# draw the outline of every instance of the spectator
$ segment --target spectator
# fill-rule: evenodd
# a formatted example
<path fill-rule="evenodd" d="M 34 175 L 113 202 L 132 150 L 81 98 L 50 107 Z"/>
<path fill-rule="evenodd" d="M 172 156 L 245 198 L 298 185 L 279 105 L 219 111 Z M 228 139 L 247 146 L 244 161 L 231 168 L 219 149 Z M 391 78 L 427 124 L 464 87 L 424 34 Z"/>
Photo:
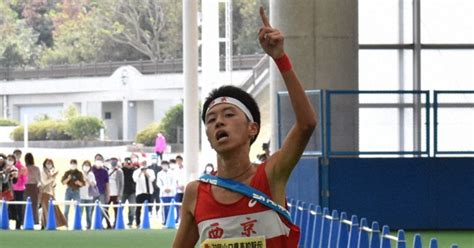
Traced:
<path fill-rule="evenodd" d="M 7 162 L 12 161 L 18 170 L 18 175 L 17 182 L 13 184 L 14 201 L 24 201 L 24 192 L 26 188 L 26 184 L 28 179 L 28 171 L 26 167 L 20 162 L 21 156 L 21 150 L 16 149 L 12 155 L 7 155 Z M 24 213 L 23 210 L 23 205 L 12 205 L 12 217 L 16 222 L 16 229 L 19 230 L 23 222 Z"/>
<path fill-rule="evenodd" d="M 133 178 L 136 184 L 136 201 L 139 205 L 146 201 L 151 202 L 151 196 L 153 193 L 153 187 L 152 183 L 155 179 L 156 175 L 155 177 L 153 170 L 147 168 L 145 160 L 143 161 L 140 168 L 134 171 Z M 137 227 L 139 227 L 141 222 L 140 215 L 141 217 L 141 206 L 138 206 L 136 212 L 136 216 Z M 145 208 L 144 214 L 148 214 L 149 210 L 148 212 Z"/>
<path fill-rule="evenodd" d="M 91 187 L 96 187 L 96 182 L 94 174 L 91 170 L 91 164 L 89 160 L 87 160 L 83 162 L 82 167 L 83 175 L 84 173 L 85 186 L 80 188 L 80 195 L 81 203 L 85 203 L 88 204 L 93 203 L 93 195 L 91 195 L 92 190 L 88 189 Z M 88 231 L 91 227 L 91 220 L 92 206 L 85 206 L 86 212 L 86 217 L 87 227 Z"/>
<path fill-rule="evenodd" d="M 38 198 L 40 193 L 39 189 L 41 174 L 40 169 L 35 164 L 33 155 L 30 153 L 25 154 L 25 164 L 28 171 L 28 179 L 26 185 L 25 194 L 25 198 L 30 197 L 32 205 L 33 215 L 35 224 L 39 224 L 38 211 Z"/>
<path fill-rule="evenodd" d="M 151 165 L 147 168 L 153 170 L 154 174 L 155 175 L 156 175 L 162 170 L 161 166 L 158 165 L 158 160 L 157 156 L 153 154 L 151 157 Z M 160 203 L 160 189 L 157 185 L 156 182 L 156 178 L 153 182 L 153 193 L 151 199 L 152 204 L 154 202 L 158 204 Z M 156 213 L 158 216 L 159 206 L 160 205 L 157 205 L 156 208 Z"/>
<path fill-rule="evenodd" d="M 96 154 L 94 158 L 95 159 L 92 171 L 94 174 L 99 192 L 99 196 L 94 197 L 93 202 L 94 200 L 94 202 L 98 200 L 100 203 L 105 204 L 110 200 L 109 176 L 107 171 L 104 167 L 104 159 L 102 155 L 100 154 Z M 108 217 L 103 215 L 102 217 L 106 219 L 108 229 L 111 226 Z"/>
<path fill-rule="evenodd" d="M 77 159 L 70 159 L 70 169 L 65 172 L 61 180 L 62 184 L 67 186 L 65 194 L 65 201 L 73 200 L 80 203 L 80 194 L 79 189 L 86 184 L 83 175 L 77 168 Z M 70 207 L 70 204 L 66 204 L 64 213 L 65 215 L 66 221 L 68 221 L 68 215 Z"/>
<path fill-rule="evenodd" d="M 12 201 L 14 199 L 12 185 L 13 184 L 17 181 L 18 173 L 18 171 L 13 162 L 7 163 L 7 158 L 4 154 L 0 154 L 0 199 L 2 198 L 8 201 Z"/>
<path fill-rule="evenodd" d="M 176 189 L 175 202 L 180 203 L 182 203 L 185 188 L 187 184 L 187 180 L 185 171 L 183 163 L 183 159 L 182 156 L 178 155 L 176 157 L 176 167 L 175 171 L 176 185 Z M 176 207 L 177 211 L 176 222 L 179 222 L 180 212 L 180 207 L 178 204 Z"/>
<path fill-rule="evenodd" d="M 160 160 L 161 162 L 163 158 L 163 153 L 165 152 L 167 144 L 166 139 L 162 133 L 160 132 L 159 131 L 155 140 L 155 149 L 154 149 L 157 156 L 159 156 Z"/>
<path fill-rule="evenodd" d="M 46 227 L 47 223 L 47 219 L 49 208 L 49 199 L 55 200 L 55 196 L 56 178 L 59 172 L 55 170 L 54 163 L 52 159 L 46 158 L 43 163 L 43 169 L 41 173 L 41 192 L 40 200 L 42 211 L 42 230 Z M 56 226 L 58 227 L 65 226 L 67 223 L 66 219 L 62 213 L 57 205 L 55 205 L 54 208 L 56 220 Z"/>
<path fill-rule="evenodd" d="M 110 199 L 108 203 L 109 204 L 118 204 L 121 199 L 122 193 L 123 195 L 124 185 L 124 175 L 123 171 L 119 168 L 118 163 L 118 159 L 116 158 L 111 158 L 110 160 L 111 170 L 109 171 L 110 193 Z M 114 208 L 115 217 L 117 216 L 117 208 Z M 114 225 L 115 228 L 117 218 L 115 218 Z M 108 209 L 106 211 L 108 214 Z"/>
<path fill-rule="evenodd" d="M 156 181 L 157 185 L 160 189 L 161 202 L 164 204 L 169 204 L 175 196 L 176 185 L 176 181 L 174 177 L 174 173 L 170 170 L 168 161 L 162 161 L 161 165 L 162 169 L 163 170 L 159 172 L 157 176 L 157 180 Z M 165 205 L 164 208 L 162 221 L 163 225 L 165 225 L 169 210 L 169 205 Z"/>
<path fill-rule="evenodd" d="M 214 165 L 211 163 L 207 163 L 209 164 L 206 164 L 203 174 L 209 174 L 214 175 L 215 173 Z"/>
<path fill-rule="evenodd" d="M 134 204 L 136 203 L 136 199 L 135 192 L 136 185 L 133 178 L 133 174 L 134 172 L 137 168 L 132 165 L 132 162 L 130 158 L 125 158 L 124 161 L 124 165 L 122 169 L 123 170 L 124 178 L 124 188 L 122 196 L 122 203 L 125 203 L 127 200 L 129 204 Z M 129 205 L 128 212 L 128 222 L 127 224 L 130 229 L 132 226 L 135 213 L 135 207 L 130 207 Z"/>

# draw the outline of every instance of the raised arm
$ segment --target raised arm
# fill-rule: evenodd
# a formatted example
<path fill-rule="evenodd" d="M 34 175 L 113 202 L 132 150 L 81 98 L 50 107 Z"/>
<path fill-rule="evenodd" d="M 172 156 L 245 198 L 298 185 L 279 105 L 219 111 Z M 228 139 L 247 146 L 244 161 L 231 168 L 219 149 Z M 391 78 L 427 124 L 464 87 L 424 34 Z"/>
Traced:
<path fill-rule="evenodd" d="M 260 7 L 260 14 L 262 21 L 262 27 L 259 33 L 259 40 L 263 49 L 276 63 L 280 71 L 289 94 L 293 110 L 296 116 L 296 120 L 284 141 L 280 150 L 271 155 L 268 161 L 268 168 L 267 172 L 271 181 L 279 187 L 284 187 L 293 169 L 300 158 L 307 144 L 316 125 L 316 114 L 308 98 L 305 93 L 304 89 L 292 67 L 289 59 L 284 49 L 284 36 L 279 30 L 272 27 L 262 7 Z"/>

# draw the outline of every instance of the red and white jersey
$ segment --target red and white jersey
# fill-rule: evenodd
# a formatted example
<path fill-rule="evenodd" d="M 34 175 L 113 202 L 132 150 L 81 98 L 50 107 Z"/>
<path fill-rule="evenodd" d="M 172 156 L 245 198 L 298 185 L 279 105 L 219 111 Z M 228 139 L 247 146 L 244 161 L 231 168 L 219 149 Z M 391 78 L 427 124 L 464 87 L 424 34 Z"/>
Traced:
<path fill-rule="evenodd" d="M 200 237 L 199 244 L 208 239 L 216 239 L 264 236 L 266 240 L 266 247 L 273 248 L 283 247 L 287 248 L 292 247 L 297 247 L 300 233 L 299 228 L 286 220 L 273 210 L 261 204 L 254 200 L 244 196 L 238 201 L 232 204 L 223 204 L 216 201 L 211 192 L 211 184 L 199 182 L 196 204 L 194 214 L 195 220 L 197 224 Z M 264 193 L 271 198 L 272 197 L 265 169 L 265 163 L 259 165 L 257 171 L 252 180 L 250 186 Z"/>

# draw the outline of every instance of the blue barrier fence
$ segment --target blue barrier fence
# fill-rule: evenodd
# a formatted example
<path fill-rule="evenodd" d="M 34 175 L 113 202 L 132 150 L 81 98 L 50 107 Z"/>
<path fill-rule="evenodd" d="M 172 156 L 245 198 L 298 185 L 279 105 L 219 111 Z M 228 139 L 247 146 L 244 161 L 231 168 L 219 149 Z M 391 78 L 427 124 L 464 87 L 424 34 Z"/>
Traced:
<path fill-rule="evenodd" d="M 72 230 L 83 230 L 82 222 L 86 212 L 81 209 L 85 207 L 93 207 L 93 212 L 90 217 L 92 218 L 91 230 L 103 230 L 103 217 L 109 218 L 108 217 L 107 211 L 109 207 L 117 208 L 117 212 L 114 229 L 119 230 L 125 229 L 123 212 L 124 206 L 122 203 L 116 204 L 101 204 L 98 200 L 94 203 L 80 203 L 76 201 L 65 201 L 63 204 L 75 205 L 74 223 L 72 226 Z M 23 221 L 23 230 L 34 230 L 34 225 L 32 205 L 30 197 L 28 197 L 26 201 L 5 201 L 4 199 L 0 199 L 0 230 L 10 230 L 10 221 L 8 207 L 10 205 L 26 205 Z M 151 229 L 151 222 L 148 209 L 152 206 L 156 206 L 169 207 L 168 215 L 163 217 L 166 219 L 163 228 L 170 229 L 176 229 L 176 214 L 175 216 L 176 207 L 182 204 L 173 200 L 171 203 L 149 203 L 146 201 L 142 204 L 126 204 L 125 206 L 143 207 L 139 229 Z M 48 209 L 46 223 L 42 223 L 45 230 L 57 230 L 55 205 L 60 205 L 51 199 L 50 198 L 48 205 L 44 207 Z"/>
<path fill-rule="evenodd" d="M 389 248 L 393 247 L 400 248 L 422 248 L 421 236 L 416 234 L 412 245 L 407 244 L 404 230 L 398 230 L 397 235 L 391 235 L 389 226 L 384 225 L 381 232 L 378 222 L 374 222 L 369 226 L 367 219 L 363 218 L 359 219 L 355 214 L 349 219 L 345 212 L 339 213 L 336 209 L 330 213 L 329 208 L 324 208 L 303 202 L 290 199 L 288 202 L 293 221 L 301 228 L 301 234 L 299 248 Z M 438 244 L 437 239 L 432 238 L 429 245 L 430 248 L 437 248 Z M 457 248 L 457 244 L 453 244 L 450 248 Z"/>

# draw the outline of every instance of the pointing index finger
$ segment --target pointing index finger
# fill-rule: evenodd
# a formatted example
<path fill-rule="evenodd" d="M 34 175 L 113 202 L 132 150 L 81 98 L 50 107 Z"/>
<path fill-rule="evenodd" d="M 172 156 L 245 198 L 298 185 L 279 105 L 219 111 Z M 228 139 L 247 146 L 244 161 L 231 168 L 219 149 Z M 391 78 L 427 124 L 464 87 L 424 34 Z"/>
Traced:
<path fill-rule="evenodd" d="M 267 14 L 266 16 L 265 11 L 262 5 L 260 8 L 260 14 L 262 21 L 263 25 L 266 27 L 271 27 L 271 26 L 268 19 Z"/>

